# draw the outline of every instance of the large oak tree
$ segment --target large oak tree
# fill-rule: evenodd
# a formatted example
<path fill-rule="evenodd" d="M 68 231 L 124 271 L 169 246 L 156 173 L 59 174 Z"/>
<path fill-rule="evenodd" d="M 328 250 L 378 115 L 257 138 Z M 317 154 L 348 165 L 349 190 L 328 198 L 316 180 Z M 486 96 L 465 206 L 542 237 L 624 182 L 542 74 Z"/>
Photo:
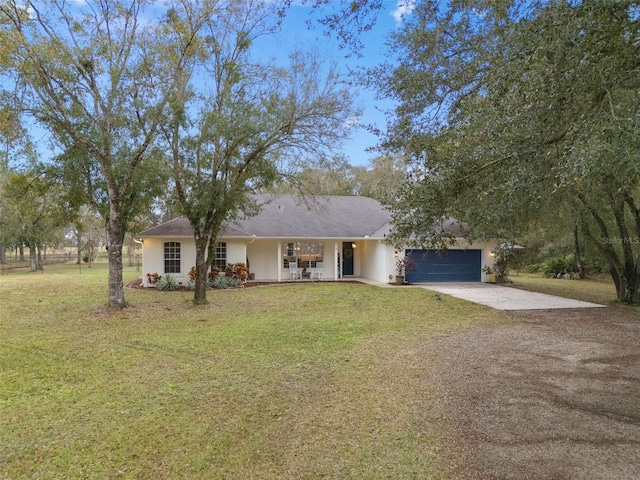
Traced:
<path fill-rule="evenodd" d="M 251 215 L 258 208 L 251 194 L 271 184 L 281 173 L 306 159 L 321 156 L 346 136 L 349 117 L 352 113 L 350 98 L 333 69 L 323 66 L 313 53 L 292 52 L 289 64 L 277 65 L 269 59 L 257 58 L 254 49 L 258 38 L 274 34 L 277 28 L 277 10 L 274 4 L 249 0 L 232 2 L 219 8 L 216 16 L 204 18 L 178 4 L 169 12 L 168 21 L 177 32 L 199 21 L 204 25 L 194 40 L 199 60 L 190 71 L 184 71 L 179 85 L 171 99 L 168 118 L 162 129 L 171 157 L 171 171 L 175 189 L 177 210 L 188 218 L 193 228 L 196 246 L 195 285 L 194 303 L 206 303 L 207 272 L 215 259 L 215 249 L 222 226 L 239 215 Z"/>
<path fill-rule="evenodd" d="M 106 219 L 109 245 L 109 307 L 122 308 L 126 305 L 122 277 L 122 244 L 129 224 L 149 197 L 148 190 L 156 188 L 152 174 L 158 158 L 152 147 L 169 98 L 174 91 L 177 77 L 194 58 L 193 39 L 200 24 L 190 24 L 178 33 L 162 22 L 165 12 L 153 2 L 142 0 L 67 2 L 63 0 L 50 0 L 18 2 L 11 0 L 0 3 L 1 52 L 3 64 L 9 67 L 4 78 L 22 83 L 29 92 L 23 106 L 49 132 L 55 149 L 64 152 L 60 159 L 74 158 L 80 168 L 66 169 L 77 176 L 89 175 L 88 199 Z M 204 1 L 198 8 L 211 8 L 211 2 Z"/>
<path fill-rule="evenodd" d="M 639 303 L 638 274 L 640 251 L 640 2 L 631 0 L 465 0 L 450 2 L 420 1 L 403 29 L 392 36 L 390 43 L 398 62 L 380 67 L 369 76 L 381 93 L 398 101 L 383 143 L 389 150 L 403 152 L 411 159 L 411 179 L 391 205 L 398 238 L 414 238 L 418 243 L 444 245 L 449 240 L 438 226 L 447 216 L 470 222 L 469 236 L 514 239 L 539 222 L 565 224 L 569 233 L 578 223 L 581 235 L 598 251 L 609 267 L 620 301 Z"/>

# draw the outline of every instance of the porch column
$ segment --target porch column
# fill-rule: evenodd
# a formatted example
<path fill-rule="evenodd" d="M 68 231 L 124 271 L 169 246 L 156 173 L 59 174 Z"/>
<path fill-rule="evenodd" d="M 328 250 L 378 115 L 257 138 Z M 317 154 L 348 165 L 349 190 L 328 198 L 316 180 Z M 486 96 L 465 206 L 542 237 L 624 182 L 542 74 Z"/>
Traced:
<path fill-rule="evenodd" d="M 277 247 L 276 269 L 277 275 L 277 281 L 280 282 L 282 281 L 282 274 L 281 270 L 282 260 L 282 242 L 278 240 Z"/>
<path fill-rule="evenodd" d="M 335 242 L 334 240 L 334 253 L 333 264 L 334 280 L 338 280 L 340 277 L 340 273 L 341 265 L 339 264 L 339 260 L 340 252 L 341 242 L 336 240 Z"/>

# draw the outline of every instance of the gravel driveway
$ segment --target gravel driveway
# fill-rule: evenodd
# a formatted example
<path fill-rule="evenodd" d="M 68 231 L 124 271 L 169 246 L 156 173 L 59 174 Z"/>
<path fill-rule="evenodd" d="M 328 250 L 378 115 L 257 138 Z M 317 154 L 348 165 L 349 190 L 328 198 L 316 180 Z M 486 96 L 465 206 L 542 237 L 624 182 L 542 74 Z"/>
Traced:
<path fill-rule="evenodd" d="M 445 441 L 452 479 L 640 479 L 640 315 L 636 309 L 611 307 L 568 310 L 542 310 L 510 312 L 515 322 L 504 326 L 468 331 L 439 339 L 427 349 L 441 364 L 436 379 L 443 389 L 443 403 L 439 406 L 449 438 Z"/>

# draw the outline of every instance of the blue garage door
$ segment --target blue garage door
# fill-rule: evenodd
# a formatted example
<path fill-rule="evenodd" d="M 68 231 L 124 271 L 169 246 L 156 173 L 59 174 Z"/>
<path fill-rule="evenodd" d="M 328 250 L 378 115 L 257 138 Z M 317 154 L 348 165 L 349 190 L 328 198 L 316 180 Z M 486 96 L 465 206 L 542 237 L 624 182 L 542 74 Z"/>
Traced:
<path fill-rule="evenodd" d="M 445 252 L 439 252 L 435 250 L 407 250 L 406 255 L 414 259 L 416 263 L 416 268 L 411 272 L 407 272 L 406 277 L 407 282 L 481 282 L 481 250 L 449 250 Z"/>

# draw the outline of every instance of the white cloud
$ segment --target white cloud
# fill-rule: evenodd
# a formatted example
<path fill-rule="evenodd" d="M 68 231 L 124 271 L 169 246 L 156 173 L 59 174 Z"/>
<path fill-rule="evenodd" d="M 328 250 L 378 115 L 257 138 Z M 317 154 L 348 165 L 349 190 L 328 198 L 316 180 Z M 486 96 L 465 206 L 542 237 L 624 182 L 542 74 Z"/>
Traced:
<path fill-rule="evenodd" d="M 347 128 L 351 128 L 358 127 L 361 125 L 361 120 L 359 116 L 352 116 L 345 120 L 345 125 Z"/>
<path fill-rule="evenodd" d="M 416 0 L 398 0 L 396 9 L 391 13 L 397 23 L 400 23 L 405 15 L 409 14 L 415 9 Z"/>

